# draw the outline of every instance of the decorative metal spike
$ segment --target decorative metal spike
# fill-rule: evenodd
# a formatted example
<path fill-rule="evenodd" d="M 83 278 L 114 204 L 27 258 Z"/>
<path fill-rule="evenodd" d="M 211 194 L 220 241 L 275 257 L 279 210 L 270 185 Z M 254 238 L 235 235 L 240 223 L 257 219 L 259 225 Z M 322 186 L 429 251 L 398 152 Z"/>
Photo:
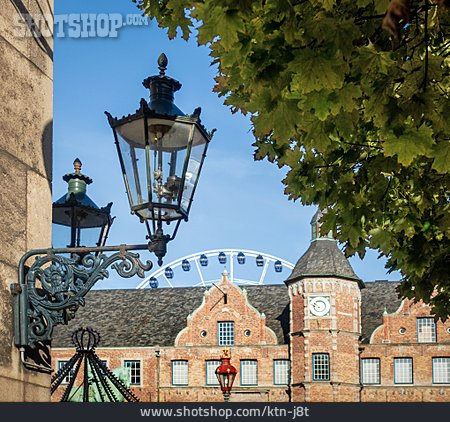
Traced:
<path fill-rule="evenodd" d="M 158 60 L 158 64 L 160 72 L 160 76 L 165 76 L 165 72 L 167 68 L 168 63 L 168 59 L 167 56 L 163 53 L 159 56 Z"/>
<path fill-rule="evenodd" d="M 79 174 L 81 172 L 82 164 L 82 163 L 79 158 L 76 158 L 73 163 L 74 167 L 75 173 Z"/>

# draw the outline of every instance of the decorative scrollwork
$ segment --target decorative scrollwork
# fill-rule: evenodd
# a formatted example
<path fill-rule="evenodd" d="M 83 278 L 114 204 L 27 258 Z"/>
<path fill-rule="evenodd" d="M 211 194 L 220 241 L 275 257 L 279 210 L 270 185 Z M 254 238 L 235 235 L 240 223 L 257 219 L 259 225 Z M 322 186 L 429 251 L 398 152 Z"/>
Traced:
<path fill-rule="evenodd" d="M 19 306 L 24 307 L 18 314 L 26 315 L 26 321 L 20 321 L 17 325 L 21 327 L 19 343 L 34 348 L 37 343 L 50 340 L 54 326 L 67 323 L 74 318 L 77 309 L 85 304 L 84 297 L 98 281 L 109 277 L 108 267 L 114 269 L 120 277 L 129 278 L 134 276 L 145 277 L 145 272 L 152 268 L 152 264 L 149 260 L 144 264 L 139 259 L 139 255 L 128 251 L 126 246 L 116 248 L 117 252 L 109 256 L 103 253 L 96 255 L 89 253 L 89 249 L 84 248 L 78 253 L 71 253 L 71 255 L 56 255 L 50 249 L 46 255 L 38 255 L 19 285 L 20 294 L 25 295 L 26 299 L 21 301 Z M 97 253 L 99 248 L 93 248 Z M 21 273 L 19 269 L 19 279 Z"/>

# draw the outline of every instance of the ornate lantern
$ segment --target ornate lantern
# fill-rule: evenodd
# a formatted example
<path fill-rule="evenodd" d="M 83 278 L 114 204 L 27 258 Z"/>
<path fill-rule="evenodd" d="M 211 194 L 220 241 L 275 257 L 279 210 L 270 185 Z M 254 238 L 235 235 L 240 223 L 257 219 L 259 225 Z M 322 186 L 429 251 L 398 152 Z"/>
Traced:
<path fill-rule="evenodd" d="M 228 350 L 224 350 L 221 359 L 221 364 L 217 367 L 215 372 L 219 382 L 222 392 L 224 396 L 224 401 L 229 401 L 229 399 L 234 380 L 237 374 L 237 370 L 230 362 L 231 356 L 231 352 Z"/>
<path fill-rule="evenodd" d="M 68 183 L 68 189 L 67 193 L 53 203 L 53 211 L 52 222 L 59 227 L 64 227 L 70 229 L 70 243 L 67 247 L 94 246 L 104 246 L 113 220 L 110 213 L 112 203 L 109 203 L 106 207 L 100 208 L 91 200 L 87 194 L 87 185 L 92 184 L 92 179 L 81 173 L 82 164 L 78 157 L 74 162 L 74 172 L 63 176 L 63 180 Z"/>
<path fill-rule="evenodd" d="M 160 74 L 143 80 L 143 85 L 150 90 L 150 103 L 141 98 L 140 108 L 133 114 L 119 118 L 115 118 L 107 112 L 109 123 L 113 131 L 124 181 L 132 213 L 136 214 L 148 229 L 149 249 L 157 255 L 160 266 L 167 249 L 167 242 L 174 238 L 181 220 L 187 221 L 194 194 L 209 143 L 214 132 L 207 132 L 200 120 L 201 109 L 197 108 L 191 115 L 184 114 L 174 103 L 174 93 L 181 88 L 181 84 L 176 80 L 165 75 L 168 62 L 166 55 L 161 54 L 158 60 Z M 163 234 L 163 223 L 174 223 L 172 235 Z"/>

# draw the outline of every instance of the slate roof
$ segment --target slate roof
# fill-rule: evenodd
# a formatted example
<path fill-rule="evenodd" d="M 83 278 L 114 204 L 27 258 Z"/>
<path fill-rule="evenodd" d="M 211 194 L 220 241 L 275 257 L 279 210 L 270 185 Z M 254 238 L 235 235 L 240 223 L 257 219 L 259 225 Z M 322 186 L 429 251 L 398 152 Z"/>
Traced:
<path fill-rule="evenodd" d="M 338 276 L 359 281 L 362 288 L 364 285 L 354 272 L 350 264 L 338 247 L 336 241 L 328 239 L 317 239 L 312 241 L 308 249 L 297 262 L 290 276 L 286 281 L 287 284 L 296 280 L 309 276 Z"/>
<path fill-rule="evenodd" d="M 368 343 L 373 332 L 383 321 L 383 314 L 385 305 L 388 313 L 394 313 L 399 307 L 401 302 L 395 289 L 400 284 L 397 282 L 381 281 L 377 281 L 373 282 L 365 282 L 365 288 L 361 290 L 362 302 L 361 310 L 362 322 L 362 343 Z"/>
<path fill-rule="evenodd" d="M 91 326 L 102 335 L 100 347 L 173 346 L 176 336 L 186 325 L 186 317 L 201 304 L 205 288 L 199 287 L 189 288 L 169 288 L 137 290 L 92 290 L 86 297 L 86 306 L 79 309 L 74 320 L 70 321 L 69 326 L 57 326 L 54 331 L 52 347 L 73 347 L 70 338 L 73 331 L 80 327 Z M 265 312 L 267 324 L 276 334 L 279 344 L 288 344 L 289 316 L 289 300 L 286 285 L 246 286 L 249 302 L 261 312 Z M 394 312 L 400 303 L 394 290 L 398 283 L 386 282 L 366 283 L 366 288 L 362 290 L 362 315 L 363 337 L 366 342 L 375 328 L 382 323 L 382 314 L 386 303 L 388 312 Z"/>

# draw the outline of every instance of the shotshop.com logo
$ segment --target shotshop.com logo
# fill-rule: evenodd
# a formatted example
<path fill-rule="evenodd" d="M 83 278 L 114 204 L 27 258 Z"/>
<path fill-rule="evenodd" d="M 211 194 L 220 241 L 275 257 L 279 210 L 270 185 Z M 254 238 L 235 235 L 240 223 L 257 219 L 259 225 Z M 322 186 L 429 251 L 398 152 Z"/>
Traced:
<path fill-rule="evenodd" d="M 45 38 L 55 37 L 58 38 L 118 38 L 119 29 L 129 26 L 140 26 L 149 25 L 150 21 L 149 17 L 138 14 L 131 14 L 123 15 L 118 13 L 106 14 L 80 13 L 82 14 L 63 14 L 59 15 L 41 14 L 18 14 L 14 16 L 14 36 L 22 38 L 26 37 Z"/>

